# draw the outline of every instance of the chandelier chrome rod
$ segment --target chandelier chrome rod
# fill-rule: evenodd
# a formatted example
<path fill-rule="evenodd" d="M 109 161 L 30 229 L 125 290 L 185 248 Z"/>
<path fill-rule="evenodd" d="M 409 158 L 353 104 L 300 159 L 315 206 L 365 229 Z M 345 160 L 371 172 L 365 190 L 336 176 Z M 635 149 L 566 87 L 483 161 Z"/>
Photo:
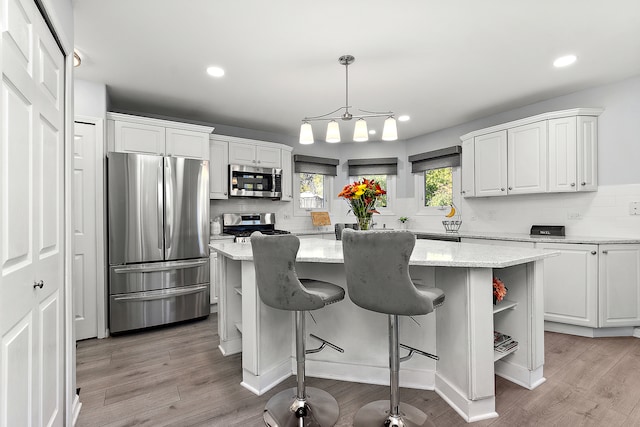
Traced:
<path fill-rule="evenodd" d="M 322 116 L 310 117 L 305 117 L 301 122 L 316 121 L 323 121 L 342 120 L 346 120 L 341 116 L 326 117 L 327 115 Z M 363 115 L 353 115 L 347 120 L 354 119 L 366 118 L 383 117 L 391 117 L 393 114 L 393 112 L 387 112 L 385 113 L 378 113 Z M 332 114 L 331 112 L 327 114 Z"/>

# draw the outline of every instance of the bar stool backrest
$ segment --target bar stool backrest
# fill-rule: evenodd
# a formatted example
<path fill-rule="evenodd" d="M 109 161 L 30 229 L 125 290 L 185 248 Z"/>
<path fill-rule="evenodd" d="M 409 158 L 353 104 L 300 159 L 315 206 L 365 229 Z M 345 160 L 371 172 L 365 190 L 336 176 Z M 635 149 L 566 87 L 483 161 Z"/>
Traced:
<path fill-rule="evenodd" d="M 278 235 L 264 235 L 259 232 L 254 232 L 251 236 L 251 243 L 256 280 L 261 300 L 267 305 L 277 309 L 295 311 L 303 311 L 319 309 L 325 305 L 321 297 L 307 291 L 298 278 L 295 268 L 295 262 L 300 243 L 298 238 L 292 234 Z"/>
<path fill-rule="evenodd" d="M 410 231 L 360 231 L 345 229 L 342 234 L 342 241 L 347 284 L 349 297 L 355 304 L 365 309 L 386 314 L 405 315 L 418 315 L 427 314 L 433 311 L 433 299 L 420 292 L 411 281 L 409 273 L 409 260 L 415 244 L 415 237 Z"/>

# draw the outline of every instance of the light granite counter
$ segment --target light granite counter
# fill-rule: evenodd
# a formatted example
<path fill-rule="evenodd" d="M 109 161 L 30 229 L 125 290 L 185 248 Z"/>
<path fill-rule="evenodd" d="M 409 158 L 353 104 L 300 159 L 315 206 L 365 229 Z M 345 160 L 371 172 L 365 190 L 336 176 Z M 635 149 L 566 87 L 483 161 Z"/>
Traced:
<path fill-rule="evenodd" d="M 605 236 L 532 236 L 528 234 L 522 233 L 485 232 L 461 231 L 457 233 L 449 233 L 438 231 L 429 231 L 425 230 L 411 229 L 410 231 L 415 234 L 421 234 L 437 236 L 456 236 L 462 238 L 468 238 L 492 240 L 512 241 L 538 243 L 560 243 L 583 244 L 636 244 L 640 243 L 640 238 L 607 237 Z"/>
<path fill-rule="evenodd" d="M 401 364 L 400 386 L 435 391 L 468 422 L 497 417 L 494 375 L 499 375 L 530 390 L 543 384 L 544 342 L 542 285 L 544 259 L 555 254 L 532 249 L 424 240 L 418 240 L 410 260 L 411 279 L 442 289 L 446 296 L 445 304 L 427 316 L 400 317 L 400 334 L 402 343 L 439 356 L 439 361 L 417 356 Z M 216 268 L 220 289 L 218 326 L 221 352 L 226 355 L 242 352 L 243 386 L 256 394 L 262 394 L 295 373 L 293 312 L 277 310 L 264 305 L 259 298 L 250 244 L 219 242 L 209 245 L 217 253 Z M 343 354 L 329 350 L 307 355 L 306 376 L 376 384 L 389 384 L 387 316 L 362 309 L 354 305 L 347 296 L 344 300 L 313 312 L 313 321 L 307 322 L 307 333 L 322 337 L 345 349 Z M 332 282 L 347 289 L 343 261 L 342 242 L 313 238 L 301 241 L 295 269 L 299 276 Z M 517 351 L 507 354 L 495 353 L 493 346 L 493 331 L 510 335 L 519 342 Z M 499 277 L 509 288 L 505 301 L 492 305 L 493 277 Z M 319 344 L 308 338 L 310 347 Z"/>

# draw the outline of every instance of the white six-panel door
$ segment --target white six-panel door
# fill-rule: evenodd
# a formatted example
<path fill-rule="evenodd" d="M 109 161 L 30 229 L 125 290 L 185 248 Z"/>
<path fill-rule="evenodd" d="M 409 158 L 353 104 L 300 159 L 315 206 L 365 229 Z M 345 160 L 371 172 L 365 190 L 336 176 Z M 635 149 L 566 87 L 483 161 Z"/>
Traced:
<path fill-rule="evenodd" d="M 2 75 L 0 100 L 0 426 L 57 426 L 63 423 L 64 322 L 63 277 L 64 234 L 63 230 L 64 112 L 64 57 L 32 0 L 0 0 L 0 68 Z"/>
<path fill-rule="evenodd" d="M 97 337 L 97 267 L 96 250 L 97 246 L 96 231 L 96 128 L 94 124 L 75 122 L 74 127 L 74 163 L 73 184 L 74 246 L 73 269 L 73 309 L 76 340 Z"/>

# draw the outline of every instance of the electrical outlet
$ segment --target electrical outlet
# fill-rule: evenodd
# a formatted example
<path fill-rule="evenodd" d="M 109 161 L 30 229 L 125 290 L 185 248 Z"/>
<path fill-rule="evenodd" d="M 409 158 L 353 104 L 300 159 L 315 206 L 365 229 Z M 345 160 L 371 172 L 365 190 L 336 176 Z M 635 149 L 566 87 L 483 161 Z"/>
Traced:
<path fill-rule="evenodd" d="M 579 220 L 583 219 L 583 215 L 579 212 L 568 212 L 567 215 L 567 219 L 572 220 Z"/>
<path fill-rule="evenodd" d="M 286 221 L 287 220 L 291 218 L 289 214 L 284 214 L 283 217 Z"/>
<path fill-rule="evenodd" d="M 634 201 L 636 202 L 630 202 L 629 209 L 629 214 L 632 215 L 640 215 L 640 202 Z"/>

